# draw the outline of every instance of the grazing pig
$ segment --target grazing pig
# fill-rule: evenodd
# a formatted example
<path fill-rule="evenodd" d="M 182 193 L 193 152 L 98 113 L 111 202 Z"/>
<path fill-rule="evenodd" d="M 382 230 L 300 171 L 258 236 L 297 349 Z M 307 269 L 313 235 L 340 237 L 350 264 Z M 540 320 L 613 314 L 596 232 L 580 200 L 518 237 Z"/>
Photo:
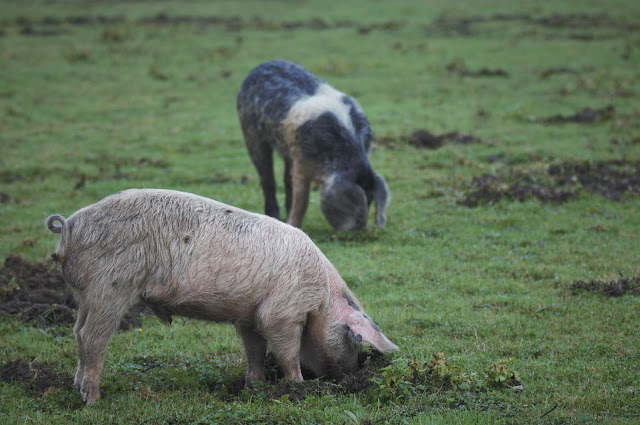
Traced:
<path fill-rule="evenodd" d="M 66 281 L 79 304 L 74 332 L 79 358 L 75 381 L 85 402 L 94 403 L 99 397 L 99 382 L 107 346 L 124 313 L 137 302 L 144 301 L 162 320 L 170 322 L 172 314 L 199 319 L 234 323 L 243 343 L 247 360 L 246 385 L 264 379 L 263 365 L 268 342 L 289 380 L 302 381 L 301 363 L 318 376 L 338 377 L 357 370 L 360 342 L 367 342 L 381 352 L 397 349 L 363 311 L 359 303 L 330 262 L 302 231 L 272 218 L 252 213 L 192 194 L 158 189 L 131 189 L 108 196 L 97 203 L 78 210 L 66 220 L 58 214 L 47 218 L 48 229 L 62 235 L 53 256 L 60 264 Z"/>
<path fill-rule="evenodd" d="M 337 230 L 350 231 L 366 228 L 369 204 L 375 202 L 377 226 L 383 227 L 386 221 L 385 212 L 389 197 L 388 188 L 383 178 L 373 170 L 369 162 L 372 135 L 368 121 L 360 106 L 353 98 L 338 91 L 299 65 L 284 60 L 276 60 L 259 65 L 248 74 L 237 96 L 237 109 L 247 149 L 258 172 L 265 199 L 265 214 L 280 219 L 273 168 L 273 149 L 277 150 L 284 160 L 285 201 L 289 224 L 300 227 L 309 202 L 310 183 L 315 180 L 319 185 L 321 210 L 328 222 Z"/>

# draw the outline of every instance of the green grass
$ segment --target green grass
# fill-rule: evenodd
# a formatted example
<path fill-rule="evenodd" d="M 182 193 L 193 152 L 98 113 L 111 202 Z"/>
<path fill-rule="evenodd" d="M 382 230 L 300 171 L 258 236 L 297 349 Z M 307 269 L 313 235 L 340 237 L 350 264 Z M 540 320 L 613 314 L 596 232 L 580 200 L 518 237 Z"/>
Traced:
<path fill-rule="evenodd" d="M 0 204 L 0 259 L 14 253 L 34 262 L 47 260 L 58 238 L 45 229 L 44 220 L 51 213 L 67 215 L 113 192 L 131 187 L 159 187 L 193 192 L 259 213 L 264 208 L 258 178 L 247 156 L 235 111 L 235 96 L 245 75 L 260 62 L 282 57 L 302 64 L 339 89 L 357 97 L 371 123 L 377 141 L 370 161 L 388 182 L 392 196 L 386 229 L 358 235 L 337 235 L 322 217 L 316 192 L 302 227 L 335 265 L 389 338 L 400 346 L 387 378 L 400 380 L 395 393 L 377 400 L 366 393 L 344 394 L 326 387 L 298 399 L 264 397 L 267 392 L 228 394 L 224 387 L 242 374 L 242 349 L 232 326 L 178 319 L 170 328 L 147 316 L 141 329 L 118 333 L 108 349 L 99 404 L 84 407 L 77 392 L 58 387 L 37 395 L 18 383 L 0 383 L 0 423 L 422 423 L 426 424 L 567 423 L 623 424 L 640 422 L 640 338 L 637 294 L 617 297 L 570 289 L 575 282 L 640 276 L 640 199 L 632 194 L 620 202 L 581 190 L 577 198 L 562 204 L 504 200 L 470 209 L 458 203 L 472 187 L 473 176 L 538 168 L 564 161 L 640 160 L 640 3 L 632 1 L 490 2 L 357 1 L 349 2 L 225 1 L 159 2 L 9 1 L 0 2 L 0 191 L 11 199 Z M 77 360 L 70 327 L 41 329 L 4 317 L 0 321 L 0 358 L 59 362 L 62 372 L 71 377 Z M 446 388 L 402 378 L 403 368 L 413 359 L 425 363 L 438 351 L 477 384 L 492 364 L 509 358 L 508 368 L 519 374 L 524 391 L 479 386 Z M 446 145 L 438 150 L 419 150 L 406 143 L 418 128 L 438 134 L 455 130 L 482 138 L 482 143 Z M 614 117 L 590 124 L 542 124 L 544 117 L 573 114 L 585 107 L 599 108 L 614 105 Z M 222 17 L 219 23 L 144 24 L 140 19 L 159 16 Z M 454 62 L 473 70 L 504 70 L 509 77 L 468 77 L 446 69 Z M 44 21 L 76 16 L 118 18 L 108 23 L 46 25 Z M 466 25 L 462 18 L 486 17 Z M 555 24 L 543 24 L 541 18 L 555 18 Z M 282 204 L 284 188 L 279 180 L 279 198 Z"/>

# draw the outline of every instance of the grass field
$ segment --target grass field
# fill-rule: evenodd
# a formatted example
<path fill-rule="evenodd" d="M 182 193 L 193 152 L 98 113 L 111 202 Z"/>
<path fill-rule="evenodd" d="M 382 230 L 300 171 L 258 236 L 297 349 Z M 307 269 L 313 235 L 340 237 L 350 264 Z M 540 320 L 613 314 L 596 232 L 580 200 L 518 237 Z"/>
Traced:
<path fill-rule="evenodd" d="M 358 98 L 374 131 L 373 168 L 385 177 L 392 195 L 386 228 L 358 234 L 336 234 L 322 217 L 315 192 L 302 227 L 336 267 L 399 352 L 384 358 L 373 357 L 368 367 L 375 372 L 360 390 L 321 380 L 297 386 L 274 380 L 255 390 L 241 390 L 243 350 L 232 326 L 177 318 L 170 327 L 145 314 L 140 324 L 115 335 L 106 357 L 99 403 L 86 407 L 70 383 L 77 363 L 71 325 L 44 317 L 22 321 L 23 310 L 0 316 L 0 423 L 133 423 L 156 424 L 262 423 L 413 424 L 640 424 L 640 2 L 629 0 L 503 1 L 202 1 L 172 2 L 0 1 L 0 260 L 13 256 L 48 267 L 58 237 L 47 230 L 43 220 L 52 213 L 67 215 L 116 191 L 132 187 L 163 188 L 192 192 L 256 212 L 262 212 L 263 200 L 257 176 L 246 152 L 235 110 L 235 95 L 248 71 L 263 61 L 282 57 L 301 64 L 337 88 Z M 0 273 L 0 304 L 14 300 L 26 283 L 6 266 Z M 279 201 L 284 202 L 284 188 L 279 178 Z"/>

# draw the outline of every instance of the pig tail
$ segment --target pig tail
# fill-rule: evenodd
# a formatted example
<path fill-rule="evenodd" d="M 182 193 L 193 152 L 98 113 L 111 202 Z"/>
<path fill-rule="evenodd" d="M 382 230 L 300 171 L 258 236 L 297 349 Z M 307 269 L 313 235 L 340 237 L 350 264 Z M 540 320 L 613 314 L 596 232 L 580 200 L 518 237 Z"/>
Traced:
<path fill-rule="evenodd" d="M 53 215 L 49 217 L 48 218 L 46 222 L 46 223 L 49 230 L 54 233 L 61 233 L 63 228 L 66 224 L 66 220 L 62 216 L 58 215 Z M 60 223 L 60 226 L 54 226 L 56 221 Z"/>

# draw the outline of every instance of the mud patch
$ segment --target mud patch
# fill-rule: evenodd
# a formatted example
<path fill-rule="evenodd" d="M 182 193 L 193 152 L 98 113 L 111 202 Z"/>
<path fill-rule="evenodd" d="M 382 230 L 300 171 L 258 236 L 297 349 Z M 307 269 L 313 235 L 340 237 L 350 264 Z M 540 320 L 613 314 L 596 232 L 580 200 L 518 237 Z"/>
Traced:
<path fill-rule="evenodd" d="M 441 15 L 424 29 L 427 36 L 466 37 L 476 36 L 483 34 L 503 33 L 514 29 L 527 36 L 542 34 L 546 39 L 571 39 L 583 41 L 587 41 L 626 37 L 630 33 L 640 31 L 640 25 L 636 22 L 603 14 L 569 13 L 565 14 L 554 14 L 543 16 L 535 16 L 528 14 L 511 14 L 497 13 L 492 15 L 460 17 Z"/>
<path fill-rule="evenodd" d="M 23 182 L 27 183 L 43 181 L 52 176 L 63 178 L 68 181 L 76 181 L 73 187 L 80 188 L 88 182 L 95 182 L 107 180 L 118 180 L 128 178 L 133 179 L 146 169 L 166 169 L 170 167 L 171 163 L 163 159 L 145 158 L 131 158 L 119 157 L 106 154 L 101 154 L 84 158 L 85 163 L 95 166 L 98 170 L 92 175 L 81 174 L 74 170 L 66 169 L 59 167 L 52 167 L 40 166 L 16 168 L 4 170 L 0 170 L 0 183 L 6 183 Z"/>
<path fill-rule="evenodd" d="M 640 276 L 628 278 L 622 278 L 615 280 L 608 281 L 604 280 L 594 280 L 587 282 L 580 280 L 578 280 L 569 287 L 573 295 L 584 292 L 597 292 L 609 297 L 617 297 L 625 295 L 640 295 Z"/>
<path fill-rule="evenodd" d="M 545 202 L 551 202 L 562 203 L 577 196 L 575 188 L 569 187 L 565 189 L 551 187 L 553 183 L 541 184 L 537 182 L 537 178 L 528 173 L 524 173 L 517 171 L 512 171 L 508 175 L 498 176 L 491 174 L 484 174 L 478 177 L 474 177 L 472 183 L 473 189 L 461 200 L 457 203 L 469 207 L 475 207 L 481 205 L 492 205 L 500 200 L 515 201 L 523 202 L 528 199 L 535 198 Z"/>
<path fill-rule="evenodd" d="M 6 259 L 0 273 L 0 316 L 5 315 L 16 317 L 23 321 L 33 323 L 38 327 L 42 328 L 54 325 L 70 325 L 74 323 L 75 317 L 74 309 L 77 307 L 71 291 L 67 288 L 62 273 L 56 269 L 53 262 L 32 264 L 24 261 L 20 256 L 10 255 Z M 124 330 L 141 326 L 141 313 L 152 314 L 144 305 L 136 305 L 129 310 L 121 322 L 119 329 Z"/>
<path fill-rule="evenodd" d="M 439 134 L 434 134 L 427 130 L 421 129 L 415 131 L 409 135 L 403 134 L 397 136 L 391 135 L 379 137 L 374 136 L 374 143 L 387 147 L 394 148 L 408 144 L 419 149 L 437 149 L 445 145 L 463 145 L 475 143 L 485 143 L 482 139 L 476 136 L 455 131 Z"/>
<path fill-rule="evenodd" d="M 14 198 L 9 195 L 3 192 L 0 192 L 0 203 L 5 204 L 11 203 L 14 202 Z"/>
<path fill-rule="evenodd" d="M 460 59 L 457 59 L 446 65 L 446 70 L 450 72 L 458 75 L 461 77 L 501 77 L 505 78 L 509 77 L 508 72 L 502 69 L 490 69 L 485 67 L 477 70 L 472 70 L 468 68 L 464 60 Z"/>
<path fill-rule="evenodd" d="M 56 362 L 39 363 L 32 360 L 30 361 L 19 359 L 0 366 L 0 380 L 7 383 L 18 382 L 22 384 L 31 392 L 39 396 L 45 395 L 51 387 L 64 388 L 73 391 L 73 382 L 72 378 L 64 373 L 59 371 L 60 367 Z"/>
<path fill-rule="evenodd" d="M 262 31 L 289 31 L 302 29 L 307 30 L 320 31 L 329 29 L 352 28 L 356 29 L 359 34 L 367 34 L 373 31 L 381 31 L 385 32 L 396 31 L 407 24 L 403 22 L 390 20 L 386 21 L 364 24 L 349 20 L 342 20 L 328 21 L 324 18 L 319 16 L 311 17 L 305 20 L 285 21 L 275 21 L 256 15 L 252 17 L 230 16 L 223 16 L 171 15 L 163 13 L 150 16 L 144 16 L 132 21 L 120 15 L 109 16 L 105 15 L 82 15 L 57 18 L 47 17 L 37 19 L 22 17 L 16 18 L 12 23 L 21 28 L 19 33 L 23 35 L 51 36 L 68 33 L 69 28 L 96 25 L 112 26 L 117 25 L 124 26 L 134 24 L 141 26 L 166 26 L 189 25 L 199 28 L 214 27 L 220 27 L 227 31 L 257 30 Z M 110 29 L 104 38 L 108 41 L 123 41 L 119 29 L 115 33 Z"/>
<path fill-rule="evenodd" d="M 614 119 L 616 115 L 615 108 L 613 105 L 608 105 L 602 108 L 595 109 L 588 107 L 584 108 L 572 115 L 556 115 L 540 119 L 540 122 L 547 124 L 579 123 L 580 124 L 608 121 Z"/>
<path fill-rule="evenodd" d="M 560 184 L 565 184 L 577 180 L 582 187 L 589 192 L 601 195 L 609 199 L 620 201 L 624 199 L 626 195 L 640 195 L 640 160 L 631 161 L 623 160 L 613 160 L 609 161 L 586 162 L 572 161 L 566 161 L 548 168 L 549 174 Z"/>
<path fill-rule="evenodd" d="M 446 144 L 461 144 L 482 143 L 481 139 L 473 135 L 461 133 L 456 131 L 435 135 L 425 130 L 418 130 L 413 133 L 409 142 L 413 146 L 420 148 L 436 149 Z"/>
<path fill-rule="evenodd" d="M 583 72 L 590 72 L 594 71 L 594 67 L 584 67 L 581 69 L 572 68 L 563 66 L 556 67 L 546 68 L 540 71 L 539 74 L 540 78 L 544 79 L 548 79 L 555 75 L 560 75 L 565 74 L 575 75 L 579 74 Z"/>
<path fill-rule="evenodd" d="M 481 205 L 491 205 L 501 200 L 516 201 L 522 202 L 528 199 L 536 198 L 544 202 L 562 203 L 577 197 L 582 189 L 590 193 L 601 195 L 611 200 L 622 201 L 628 196 L 640 196 L 640 161 L 613 160 L 593 162 L 567 161 L 539 168 L 527 169 L 512 167 L 504 168 L 498 175 L 486 174 L 472 179 L 471 188 L 463 199 L 458 201 L 459 204 L 470 207 Z"/>
<path fill-rule="evenodd" d="M 367 392 L 373 385 L 371 378 L 377 374 L 378 370 L 391 364 L 389 359 L 376 351 L 365 351 L 360 353 L 359 361 L 360 367 L 355 373 L 349 374 L 337 380 L 332 380 L 324 377 L 318 378 L 309 370 L 303 368 L 302 372 L 305 381 L 301 383 L 296 383 L 284 380 L 284 371 L 277 363 L 273 354 L 269 353 L 265 361 L 265 384 L 259 384 L 249 390 L 258 393 L 264 393 L 266 400 L 279 399 L 286 395 L 289 400 L 302 400 L 308 395 L 320 395 L 328 392 L 340 395 Z M 235 397 L 245 390 L 243 384 L 243 379 L 239 378 L 226 385 L 227 393 Z"/>

